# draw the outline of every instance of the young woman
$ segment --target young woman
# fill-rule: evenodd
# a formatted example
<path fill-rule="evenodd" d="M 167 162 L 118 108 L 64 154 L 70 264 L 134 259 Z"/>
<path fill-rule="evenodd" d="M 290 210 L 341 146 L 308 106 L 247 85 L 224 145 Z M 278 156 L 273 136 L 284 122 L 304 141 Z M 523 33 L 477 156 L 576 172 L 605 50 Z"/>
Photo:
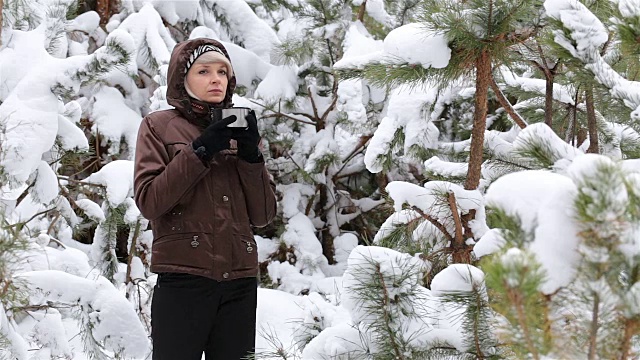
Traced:
<path fill-rule="evenodd" d="M 200 360 L 204 351 L 207 360 L 234 360 L 243 358 L 254 351 L 257 296 L 258 253 L 251 228 L 266 226 L 276 214 L 275 186 L 271 180 L 258 147 L 260 138 L 255 115 L 252 111 L 246 118 L 249 124 L 248 129 L 228 128 L 228 124 L 236 120 L 234 116 L 213 122 L 215 109 L 232 107 L 232 96 L 236 82 L 232 65 L 226 49 L 215 40 L 201 38 L 179 43 L 174 49 L 169 63 L 167 100 L 175 109 L 155 112 L 144 118 L 139 130 L 135 158 L 135 201 L 141 212 L 150 222 L 154 237 L 150 269 L 159 275 L 153 296 L 151 313 L 152 321 L 153 360 Z"/>

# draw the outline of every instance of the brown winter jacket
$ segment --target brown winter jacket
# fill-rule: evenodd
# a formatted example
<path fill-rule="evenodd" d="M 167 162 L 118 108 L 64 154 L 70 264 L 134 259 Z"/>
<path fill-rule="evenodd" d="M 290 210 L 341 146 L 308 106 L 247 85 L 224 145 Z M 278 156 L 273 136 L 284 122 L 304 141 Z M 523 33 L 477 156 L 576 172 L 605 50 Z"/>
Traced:
<path fill-rule="evenodd" d="M 177 44 L 171 56 L 168 72 L 167 100 L 175 109 L 154 112 L 145 117 L 139 129 L 135 158 L 134 183 L 135 201 L 143 216 L 150 220 L 154 237 L 152 249 L 151 268 L 153 272 L 173 272 L 186 273 L 208 277 L 219 281 L 256 276 L 258 272 L 258 253 L 251 226 L 262 227 L 272 221 L 276 212 L 275 185 L 271 180 L 263 162 L 252 164 L 238 158 L 235 149 L 225 150 L 215 155 L 210 163 L 204 163 L 194 152 L 191 143 L 210 122 L 210 105 L 188 97 L 184 87 L 185 65 L 188 57 L 195 48 L 207 42 L 218 47 L 229 57 L 224 47 L 212 39 L 196 39 Z M 231 98 L 236 82 L 233 76 L 229 81 L 226 97 L 220 107 L 232 107 Z"/>

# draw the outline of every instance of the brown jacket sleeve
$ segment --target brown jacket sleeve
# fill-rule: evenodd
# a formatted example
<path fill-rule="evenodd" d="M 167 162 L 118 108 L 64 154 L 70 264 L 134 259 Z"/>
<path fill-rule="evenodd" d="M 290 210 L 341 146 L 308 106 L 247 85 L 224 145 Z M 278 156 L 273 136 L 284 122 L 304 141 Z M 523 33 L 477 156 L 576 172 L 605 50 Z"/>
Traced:
<path fill-rule="evenodd" d="M 184 151 L 180 151 L 171 161 L 164 143 L 153 127 L 149 117 L 145 117 L 141 124 L 138 134 L 134 166 L 134 197 L 136 204 L 144 217 L 150 220 L 155 220 L 172 209 L 179 201 L 209 170 L 190 147 Z"/>
<path fill-rule="evenodd" d="M 275 184 L 272 180 L 263 162 L 257 163 L 249 163 L 242 160 L 238 160 L 238 169 L 240 181 L 242 187 L 245 195 L 247 209 L 251 225 L 258 227 L 263 227 L 267 225 L 272 221 L 276 214 L 277 206 L 277 201 L 275 193 Z"/>

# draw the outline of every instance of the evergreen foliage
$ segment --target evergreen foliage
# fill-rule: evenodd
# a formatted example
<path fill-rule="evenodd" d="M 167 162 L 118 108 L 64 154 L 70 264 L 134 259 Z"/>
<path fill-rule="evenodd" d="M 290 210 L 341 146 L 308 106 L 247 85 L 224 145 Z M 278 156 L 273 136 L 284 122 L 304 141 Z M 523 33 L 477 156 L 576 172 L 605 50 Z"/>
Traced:
<path fill-rule="evenodd" d="M 545 273 L 532 255 L 513 247 L 500 254 L 496 254 L 482 266 L 483 270 L 487 274 L 486 283 L 491 301 L 489 305 L 495 312 L 501 315 L 506 323 L 498 324 L 497 333 L 505 347 L 517 358 L 525 358 L 529 356 L 535 359 L 539 359 L 541 355 L 549 352 L 552 341 L 549 329 L 550 323 L 547 304 L 543 296 L 539 291 Z"/>
<path fill-rule="evenodd" d="M 132 139 L 102 132 L 96 94 L 109 93 L 137 120 L 151 111 L 166 108 L 167 57 L 174 42 L 205 35 L 236 44 L 233 63 L 256 72 L 241 80 L 234 102 L 255 108 L 266 147 L 264 154 L 281 198 L 277 222 L 257 232 L 271 253 L 262 256 L 262 286 L 305 296 L 307 317 L 296 325 L 295 343 L 283 343 L 273 328 L 260 332 L 272 348 L 254 358 L 423 359 L 538 359 L 553 358 L 624 359 L 637 357 L 640 328 L 639 242 L 640 196 L 637 163 L 640 153 L 639 96 L 640 22 L 637 9 L 623 1 L 479 0 L 455 1 L 417 0 L 267 0 L 258 2 L 188 1 L 180 13 L 159 5 L 126 1 L 105 27 L 92 26 L 92 13 L 76 24 L 80 3 L 4 0 L 2 60 L 13 49 L 4 42 L 20 32 L 43 31 L 44 67 L 60 74 L 50 83 L 52 102 L 11 98 L 23 110 L 39 103 L 38 111 L 53 113 L 46 129 L 53 145 L 37 154 L 48 171 L 34 170 L 20 181 L 0 165 L 0 358 L 20 358 L 21 349 L 38 346 L 38 354 L 65 348 L 46 344 L 45 336 L 21 330 L 28 318 L 74 319 L 85 356 L 92 359 L 127 358 L 127 351 L 97 338 L 96 303 L 33 303 L 36 291 L 18 280 L 25 257 L 53 250 L 86 252 L 86 279 L 108 280 L 132 306 L 144 331 L 150 332 L 150 303 L 155 279 L 149 270 L 152 234 L 129 196 L 117 204 L 110 199 L 108 184 L 91 183 L 87 178 L 117 160 L 132 161 Z M 445 66 L 430 66 L 389 53 L 396 44 L 390 34 L 417 23 L 426 38 L 443 37 L 452 55 Z M 361 40 L 378 47 L 365 62 L 352 61 L 353 66 L 335 65 L 357 58 L 345 56 Z M 348 286 L 325 295 L 309 280 L 341 276 Z M 137 16 L 145 22 L 144 36 L 123 37 L 121 25 Z M 0 161 L 5 154 L 6 124 L 12 114 L 0 118 Z M 351 321 L 341 323 L 324 312 L 348 308 Z M 355 244 L 367 244 L 379 257 L 362 258 L 362 247 L 349 253 Z M 512 192 L 509 201 L 496 202 L 493 186 Z M 336 356 L 314 351 L 340 345 L 349 351 Z M 483 281 L 465 264 L 468 274 L 455 261 L 480 265 Z M 553 179 L 545 190 L 526 182 L 530 179 Z M 553 253 L 564 254 L 563 267 L 553 265 Z M 508 189 L 501 185 L 519 175 L 526 175 Z M 552 244 L 543 242 L 560 233 L 567 237 Z M 573 11 L 575 18 L 557 16 L 557 11 Z M 276 82 L 290 88 L 273 90 L 268 85 Z M 12 89 L 4 89 L 2 101 L 6 102 Z M 254 27 L 263 30 L 255 44 Z"/>
<path fill-rule="evenodd" d="M 414 264 L 401 260 L 391 277 L 387 270 L 381 270 L 381 264 L 372 258 L 364 258 L 365 262 L 352 268 L 352 276 L 356 283 L 348 290 L 356 296 L 357 304 L 364 313 L 368 314 L 361 330 L 370 337 L 369 342 L 378 349 L 373 358 L 378 359 L 411 359 L 421 351 L 412 345 L 412 339 L 420 335 L 428 329 L 417 330 L 406 327 L 404 319 L 419 319 L 418 313 L 426 313 L 428 309 L 415 309 L 418 304 L 422 303 L 427 299 L 419 299 L 425 295 L 418 290 L 418 284 L 414 282 L 422 270 Z"/>

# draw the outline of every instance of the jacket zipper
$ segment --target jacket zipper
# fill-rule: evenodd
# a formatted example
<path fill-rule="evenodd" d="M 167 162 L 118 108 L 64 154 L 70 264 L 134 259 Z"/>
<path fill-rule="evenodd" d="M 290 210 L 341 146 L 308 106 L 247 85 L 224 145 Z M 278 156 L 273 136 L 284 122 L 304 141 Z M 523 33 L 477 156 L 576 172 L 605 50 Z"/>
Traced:
<path fill-rule="evenodd" d="M 207 188 L 209 192 L 209 197 L 211 204 L 215 204 L 214 192 L 211 184 L 208 178 L 207 177 L 206 182 Z M 212 226 L 212 237 L 211 241 L 215 241 L 215 236 L 216 232 L 215 225 L 215 216 L 213 217 Z M 214 124 L 214 114 L 213 109 L 209 109 L 210 120 L 210 124 Z M 211 273 L 214 277 L 215 275 L 215 264 L 211 263 Z M 207 176 L 208 177 L 210 176 L 210 172 Z M 215 215 L 215 210 L 214 213 Z"/>

